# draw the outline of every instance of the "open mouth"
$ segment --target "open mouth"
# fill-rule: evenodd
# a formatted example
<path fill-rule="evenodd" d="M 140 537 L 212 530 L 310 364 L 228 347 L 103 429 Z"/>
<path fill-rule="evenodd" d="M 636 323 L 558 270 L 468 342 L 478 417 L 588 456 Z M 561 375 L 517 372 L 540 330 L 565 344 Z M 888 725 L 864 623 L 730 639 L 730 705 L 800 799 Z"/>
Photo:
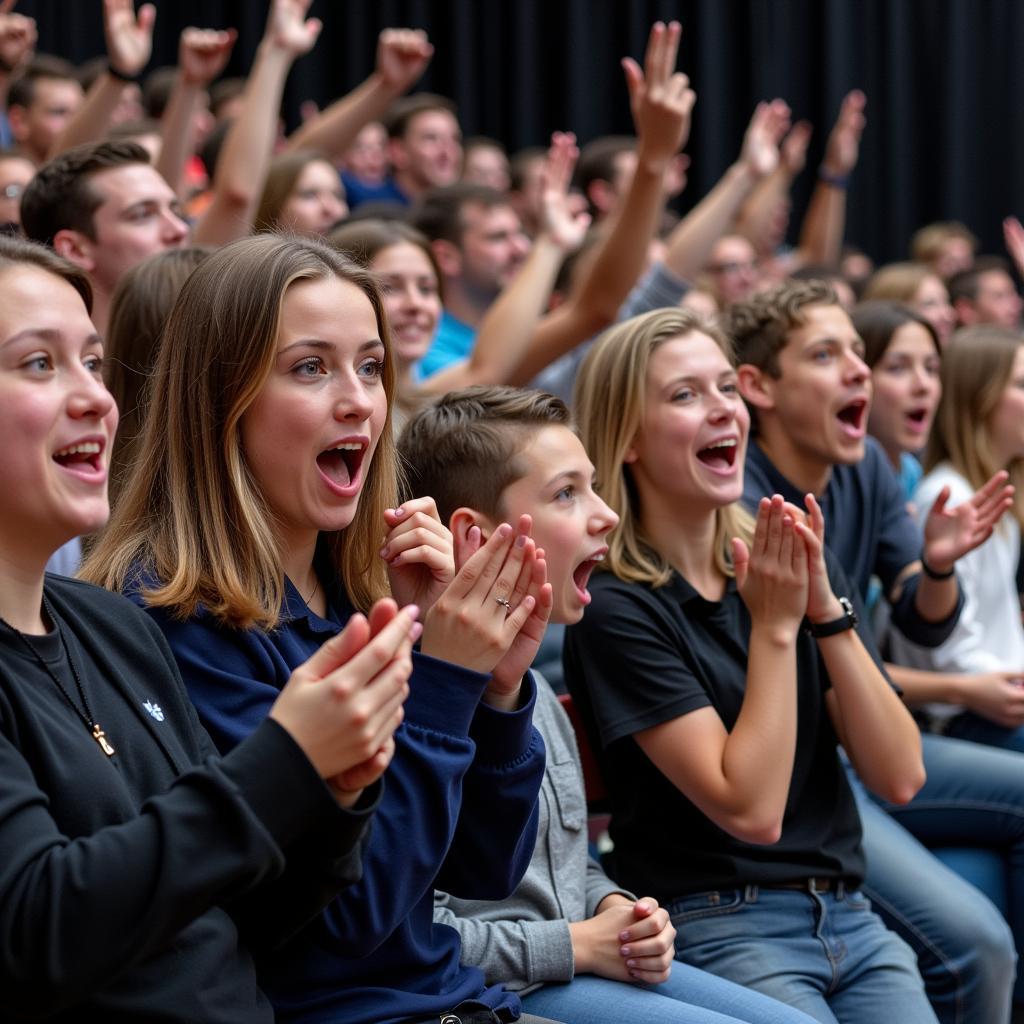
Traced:
<path fill-rule="evenodd" d="M 367 446 L 362 442 L 343 442 L 320 452 L 316 459 L 318 467 L 332 489 L 347 496 L 359 487 L 360 473 Z"/>
<path fill-rule="evenodd" d="M 593 571 L 604 559 L 607 549 L 605 549 L 579 564 L 573 573 L 573 581 L 577 591 L 577 595 L 582 604 L 590 604 L 591 596 L 586 587 Z"/>
<path fill-rule="evenodd" d="M 847 434 L 858 438 L 864 436 L 867 402 L 864 398 L 856 400 L 841 408 L 837 414 L 837 418 Z"/>
<path fill-rule="evenodd" d="M 929 420 L 929 410 L 925 407 L 909 410 L 906 415 L 906 419 L 909 427 L 916 432 L 923 432 L 927 427 Z"/>
<path fill-rule="evenodd" d="M 728 472 L 735 466 L 738 449 L 738 444 L 735 438 L 718 441 L 697 451 L 697 458 L 704 464 L 718 472 Z"/>
<path fill-rule="evenodd" d="M 53 452 L 52 458 L 57 464 L 66 469 L 89 475 L 103 472 L 102 456 L 103 446 L 99 441 L 87 441 L 73 444 Z"/>

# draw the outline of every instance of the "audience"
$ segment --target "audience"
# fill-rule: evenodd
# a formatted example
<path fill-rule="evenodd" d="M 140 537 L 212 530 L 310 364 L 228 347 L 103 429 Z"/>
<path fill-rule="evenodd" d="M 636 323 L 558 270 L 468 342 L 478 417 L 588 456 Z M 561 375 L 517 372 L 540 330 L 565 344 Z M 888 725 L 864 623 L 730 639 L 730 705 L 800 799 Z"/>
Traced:
<path fill-rule="evenodd" d="M 11 1020 L 75 1018 L 485 1024 L 506 1020 L 865 1023 L 901 1009 L 909 1020 L 1009 1024 L 1024 936 L 1024 672 L 1021 401 L 1024 226 L 1011 214 L 1001 223 L 1007 259 L 982 255 L 964 223 L 933 222 L 912 235 L 910 262 L 882 266 L 844 245 L 847 191 L 857 170 L 867 97 L 850 89 L 821 148 L 781 98 L 757 104 L 735 162 L 681 217 L 665 205 L 685 187 L 694 92 L 676 64 L 682 27 L 655 23 L 642 62 L 623 58 L 634 135 L 596 135 L 579 151 L 571 131 L 509 156 L 501 138 L 463 137 L 454 101 L 416 88 L 435 52 L 422 29 L 384 28 L 365 80 L 323 109 L 300 92 L 301 125 L 285 136 L 282 104 L 290 70 L 322 34 L 308 0 L 271 0 L 249 67 L 239 67 L 235 28 L 186 27 L 171 40 L 152 3 L 94 0 L 106 51 L 79 66 L 37 50 L 37 20 L 0 2 L 0 368 L 10 473 L 0 531 L 0 736 L 9 764 L 0 823 L 10 836 L 0 886 L 12 935 L 46 921 L 0 956 Z M 602 867 L 588 857 L 580 763 L 569 720 L 555 704 L 566 625 L 568 677 L 610 792 L 612 845 Z M 788 930 L 811 908 L 838 930 L 835 977 L 801 939 L 765 938 L 766 916 Z M 86 549 L 85 579 L 125 593 L 135 605 L 69 579 Z M 446 91 L 459 69 L 446 52 L 433 80 Z M 587 454 L 565 408 L 577 389 Z M 702 124 L 728 113 L 716 88 Z"/>

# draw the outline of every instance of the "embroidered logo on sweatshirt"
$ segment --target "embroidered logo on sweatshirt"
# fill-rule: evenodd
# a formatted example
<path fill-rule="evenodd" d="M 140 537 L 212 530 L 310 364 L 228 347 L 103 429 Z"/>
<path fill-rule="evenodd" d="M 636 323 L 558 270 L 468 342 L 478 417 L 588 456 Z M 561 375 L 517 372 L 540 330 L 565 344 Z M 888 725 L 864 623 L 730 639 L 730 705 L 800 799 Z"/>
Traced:
<path fill-rule="evenodd" d="M 143 705 L 145 709 L 156 721 L 160 722 L 164 721 L 165 717 L 164 713 L 159 705 L 146 700 Z"/>

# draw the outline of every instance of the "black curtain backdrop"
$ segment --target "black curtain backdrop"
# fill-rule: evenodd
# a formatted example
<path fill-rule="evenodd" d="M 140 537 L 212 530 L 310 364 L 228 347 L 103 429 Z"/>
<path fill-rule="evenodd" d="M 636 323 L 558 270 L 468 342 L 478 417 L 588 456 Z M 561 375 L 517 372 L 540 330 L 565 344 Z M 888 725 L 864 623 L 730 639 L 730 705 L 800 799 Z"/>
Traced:
<path fill-rule="evenodd" d="M 815 126 L 808 167 L 797 186 L 795 215 L 801 215 L 825 138 L 845 91 L 858 86 L 868 95 L 868 126 L 849 200 L 847 238 L 881 260 L 903 258 L 913 229 L 933 219 L 963 219 L 981 238 L 984 251 L 1002 251 L 1000 220 L 1010 212 L 1024 216 L 1024 4 L 1016 0 L 315 0 L 310 11 L 326 23 L 315 51 L 296 64 L 286 89 L 285 116 L 294 125 L 299 102 L 309 97 L 323 105 L 351 88 L 371 71 L 377 33 L 386 26 L 423 27 L 436 47 L 435 59 L 419 87 L 455 98 L 465 134 L 491 134 L 511 149 L 542 143 L 553 129 L 574 129 L 582 143 L 600 134 L 629 132 L 628 104 L 619 59 L 626 53 L 640 58 L 651 21 L 678 17 L 684 29 L 680 66 L 689 74 L 698 96 L 688 151 L 694 161 L 681 211 L 706 192 L 737 154 L 745 125 L 757 100 L 779 95 Z M 236 27 L 241 35 L 228 74 L 245 74 L 261 34 L 267 6 L 265 0 L 164 0 L 158 7 L 153 66 L 175 62 L 178 32 L 185 26 Z M 41 50 L 82 61 L 103 51 L 100 0 L 21 0 L 16 10 L 38 19 Z"/>

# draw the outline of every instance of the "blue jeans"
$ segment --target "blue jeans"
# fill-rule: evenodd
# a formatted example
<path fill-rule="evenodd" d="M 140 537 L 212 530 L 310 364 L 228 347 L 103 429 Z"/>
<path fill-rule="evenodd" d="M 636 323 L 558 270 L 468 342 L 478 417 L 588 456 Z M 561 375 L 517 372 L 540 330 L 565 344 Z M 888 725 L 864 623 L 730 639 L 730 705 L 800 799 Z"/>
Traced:
<path fill-rule="evenodd" d="M 1024 752 L 1024 728 L 1005 728 L 988 719 L 969 711 L 963 711 L 948 722 L 944 734 L 949 737 L 968 740 L 1018 752 Z"/>
<path fill-rule="evenodd" d="M 722 975 L 797 1008 L 824 1024 L 875 1024 L 893 1020 L 901 1024 L 935 1024 L 936 1017 L 928 1001 L 913 952 L 873 914 L 869 900 L 859 891 L 818 892 L 763 888 L 752 885 L 743 889 L 700 893 L 674 901 L 667 907 L 677 931 L 676 956 L 689 964 Z"/>
<path fill-rule="evenodd" d="M 646 1024 L 814 1024 L 811 1018 L 768 997 L 677 961 L 673 964 L 671 976 L 665 983 L 656 986 L 636 985 L 591 975 L 578 975 L 569 983 L 549 984 L 521 998 L 524 1010 L 574 1022 L 589 1024 L 623 1024 L 628 1021 Z"/>
<path fill-rule="evenodd" d="M 864 887 L 880 916 L 915 950 L 931 1002 L 943 1024 L 1002 1024 L 1009 1020 L 1016 956 L 1013 936 L 1024 937 L 1024 762 L 1019 755 L 963 741 L 927 734 L 922 736 L 927 783 L 909 805 L 882 809 L 850 774 L 863 825 L 867 872 Z M 1013 934 L 995 906 L 973 886 L 944 865 L 923 845 L 935 847 L 983 847 L 978 856 L 988 861 L 996 853 L 1006 866 L 1008 883 L 1006 904 Z"/>

